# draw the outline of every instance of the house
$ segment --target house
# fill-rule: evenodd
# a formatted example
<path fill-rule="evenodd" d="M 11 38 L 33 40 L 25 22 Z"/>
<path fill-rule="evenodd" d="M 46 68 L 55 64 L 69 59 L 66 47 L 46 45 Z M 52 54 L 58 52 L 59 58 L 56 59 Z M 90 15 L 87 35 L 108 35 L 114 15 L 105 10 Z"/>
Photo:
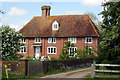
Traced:
<path fill-rule="evenodd" d="M 91 20 L 88 15 L 66 15 L 50 16 L 50 11 L 51 7 L 49 6 L 43 6 L 41 7 L 42 11 L 42 16 L 36 16 L 31 19 L 19 32 L 22 33 L 23 37 L 25 37 L 21 40 L 25 45 L 26 46 L 22 46 L 20 52 L 18 53 L 23 54 L 24 54 L 25 57 L 30 56 L 30 57 L 34 57 L 38 58 L 42 56 L 48 56 L 51 58 L 59 58 L 59 56 L 61 53 L 63 46 L 65 46 L 65 42 L 69 41 L 74 44 L 75 47 L 70 47 L 75 50 L 74 51 L 78 49 L 84 49 L 85 46 L 89 46 L 89 48 L 93 48 L 97 50 L 98 42 L 98 38 L 99 34 L 97 30 L 97 28 Z M 71 49 L 68 51 L 71 52 Z"/>

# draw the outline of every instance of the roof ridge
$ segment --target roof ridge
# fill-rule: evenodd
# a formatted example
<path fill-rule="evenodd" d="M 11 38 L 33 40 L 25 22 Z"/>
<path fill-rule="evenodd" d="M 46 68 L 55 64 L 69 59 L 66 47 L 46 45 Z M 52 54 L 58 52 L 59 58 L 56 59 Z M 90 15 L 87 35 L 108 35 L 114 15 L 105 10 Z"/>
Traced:
<path fill-rule="evenodd" d="M 85 14 L 83 15 L 53 15 L 48 17 L 54 17 L 57 16 L 55 17 L 60 16 L 89 16 Z M 35 17 L 43 17 L 41 16 L 32 16 Z"/>

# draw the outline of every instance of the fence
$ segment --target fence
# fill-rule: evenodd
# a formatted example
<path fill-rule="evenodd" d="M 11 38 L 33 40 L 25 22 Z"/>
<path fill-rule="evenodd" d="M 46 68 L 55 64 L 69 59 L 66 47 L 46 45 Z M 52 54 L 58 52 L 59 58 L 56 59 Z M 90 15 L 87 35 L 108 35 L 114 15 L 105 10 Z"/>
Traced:
<path fill-rule="evenodd" d="M 36 75 L 38 73 L 47 73 L 54 70 L 60 71 L 61 70 L 72 69 L 77 68 L 90 66 L 92 62 L 92 59 L 72 59 L 68 60 L 61 60 L 47 61 L 29 61 L 25 60 L 21 61 L 4 61 L 2 62 L 3 70 L 2 68 L 3 72 L 5 72 L 4 67 L 5 64 L 8 65 L 9 72 L 8 70 L 8 72 L 12 74 L 28 75 Z"/>
<path fill-rule="evenodd" d="M 119 75 L 120 72 L 120 65 L 114 64 L 95 64 L 95 61 L 92 65 L 92 67 L 91 78 L 120 78 L 120 73 Z M 114 73 L 118 74 L 118 76 L 117 76 L 113 75 L 115 76 L 108 75 L 104 75 L 104 73 Z M 96 73 L 102 73 L 102 75 L 98 76 L 100 75 L 96 75 Z M 98 69 L 95 68 L 102 66 L 102 69 L 98 68 Z M 106 67 L 108 68 L 105 68 Z"/>

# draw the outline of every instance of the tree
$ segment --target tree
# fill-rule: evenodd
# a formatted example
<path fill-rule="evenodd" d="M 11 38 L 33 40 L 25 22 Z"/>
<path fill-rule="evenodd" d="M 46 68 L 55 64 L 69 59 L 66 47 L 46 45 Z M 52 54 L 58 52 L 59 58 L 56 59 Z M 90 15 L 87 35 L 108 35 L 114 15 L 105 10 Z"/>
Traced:
<path fill-rule="evenodd" d="M 70 47 L 74 47 L 74 44 L 72 44 L 69 42 L 65 42 L 65 45 L 62 50 L 62 54 L 59 55 L 60 59 L 70 59 L 70 56 L 73 56 L 75 53 L 74 51 L 69 54 L 69 49 Z M 72 58 L 73 57 L 71 57 L 71 58 Z"/>
<path fill-rule="evenodd" d="M 118 2 L 107 2 L 102 5 L 104 7 L 104 11 L 101 12 L 103 18 L 103 22 L 102 26 L 103 30 L 101 35 L 100 37 L 101 41 L 99 47 L 98 55 L 99 57 L 97 59 L 98 62 L 101 63 L 120 63 L 120 1 Z"/>
<path fill-rule="evenodd" d="M 2 48 L 1 52 L 2 56 L 1 54 L 2 60 L 8 60 L 6 61 L 13 60 L 17 60 L 22 57 L 22 55 L 15 53 L 19 51 L 21 45 L 22 46 L 24 45 L 18 41 L 20 40 L 18 39 L 22 38 L 22 36 L 19 32 L 15 32 L 15 30 L 10 28 L 9 26 L 2 26 L 2 28 L 0 28 L 0 33 L 2 33 Z"/>
<path fill-rule="evenodd" d="M 89 16 L 92 21 L 93 23 L 94 21 L 94 23 L 98 29 L 98 32 L 101 33 L 102 33 L 102 26 L 101 28 L 102 23 L 97 17 L 94 13 L 90 12 L 85 13 Z M 98 15 L 99 15 L 99 14 L 98 13 Z"/>

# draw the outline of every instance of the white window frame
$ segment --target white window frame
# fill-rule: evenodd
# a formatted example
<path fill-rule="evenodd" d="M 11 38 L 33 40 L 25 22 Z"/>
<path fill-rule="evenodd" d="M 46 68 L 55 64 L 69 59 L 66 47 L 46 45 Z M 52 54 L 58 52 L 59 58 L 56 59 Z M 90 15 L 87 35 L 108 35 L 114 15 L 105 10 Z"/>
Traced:
<path fill-rule="evenodd" d="M 88 46 L 88 55 L 90 55 L 89 51 L 89 47 L 91 49 L 93 48 Z M 92 51 L 91 52 L 92 54 Z"/>
<path fill-rule="evenodd" d="M 26 43 L 26 38 L 21 38 L 20 41 L 20 43 Z"/>
<path fill-rule="evenodd" d="M 27 53 L 26 52 L 27 49 L 26 48 L 26 46 L 21 46 L 19 52 L 20 53 Z M 22 52 L 21 48 L 23 48 L 23 51 L 24 52 Z M 25 51 L 24 49 L 26 49 Z"/>
<path fill-rule="evenodd" d="M 56 47 L 47 47 L 47 55 L 48 54 L 57 54 L 57 48 Z M 53 52 L 51 52 L 51 48 L 53 48 Z M 56 49 L 56 52 L 54 52 L 54 49 Z M 48 50 L 50 48 L 50 53 Z"/>
<path fill-rule="evenodd" d="M 58 30 L 59 28 L 59 23 L 56 21 L 54 21 L 52 25 L 52 30 Z M 56 26 L 58 28 L 55 28 L 55 24 Z"/>
<path fill-rule="evenodd" d="M 41 43 L 41 38 L 36 38 L 34 39 L 35 43 Z M 40 39 L 40 42 L 38 42 L 39 40 L 37 39 Z"/>
<path fill-rule="evenodd" d="M 85 37 L 85 43 L 90 43 L 94 42 L 92 40 L 92 37 Z M 91 42 L 88 42 L 87 42 L 87 38 L 88 40 L 89 41 L 90 38 L 91 40 Z"/>
<path fill-rule="evenodd" d="M 76 43 L 77 42 L 77 38 L 75 37 L 73 38 L 69 37 L 68 40 L 69 41 L 72 43 Z"/>
<path fill-rule="evenodd" d="M 74 52 L 75 52 L 75 48 L 76 48 L 77 51 L 77 47 L 71 47 L 69 47 L 68 49 L 69 55 L 70 55 L 70 48 L 72 49 L 73 48 L 74 48 Z M 75 55 L 74 56 L 69 56 L 71 57 L 74 57 Z M 76 54 L 77 54 L 77 52 L 75 53 Z"/>
<path fill-rule="evenodd" d="M 56 43 L 56 38 L 48 38 L 48 43 Z"/>

